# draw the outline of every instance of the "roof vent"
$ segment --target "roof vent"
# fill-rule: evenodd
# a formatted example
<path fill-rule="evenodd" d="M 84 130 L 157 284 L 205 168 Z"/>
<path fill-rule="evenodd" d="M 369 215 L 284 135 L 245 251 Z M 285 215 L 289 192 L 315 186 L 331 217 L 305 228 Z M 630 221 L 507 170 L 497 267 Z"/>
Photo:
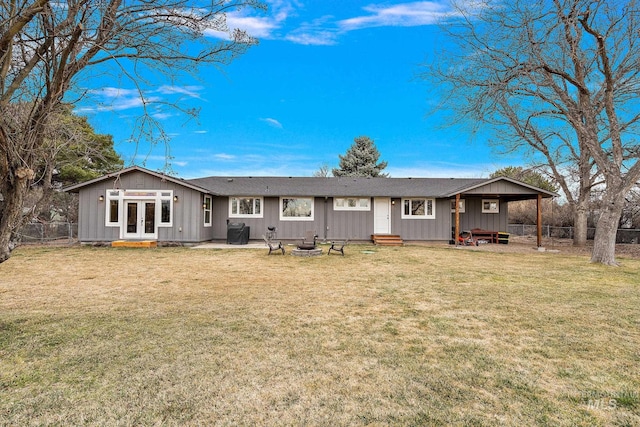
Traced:
<path fill-rule="evenodd" d="M 229 178 L 228 177 L 227 182 L 233 182 L 233 178 Z"/>

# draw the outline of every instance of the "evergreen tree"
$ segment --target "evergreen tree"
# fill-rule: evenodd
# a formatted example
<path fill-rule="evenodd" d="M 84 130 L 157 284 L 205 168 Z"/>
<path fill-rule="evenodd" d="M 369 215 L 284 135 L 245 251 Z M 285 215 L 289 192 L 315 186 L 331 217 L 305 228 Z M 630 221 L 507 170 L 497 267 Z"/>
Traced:
<path fill-rule="evenodd" d="M 490 174 L 490 178 L 502 177 L 506 177 L 515 179 L 535 187 L 553 192 L 557 192 L 558 187 L 554 180 L 546 177 L 540 173 L 534 170 L 520 167 L 509 166 L 498 170 Z"/>
<path fill-rule="evenodd" d="M 373 141 L 368 136 L 362 136 L 354 139 L 354 142 L 344 155 L 339 155 L 340 161 L 339 168 L 332 168 L 332 174 L 336 177 L 349 176 L 372 177 L 388 177 L 388 174 L 380 172 L 388 165 L 386 161 L 378 163 L 380 155 Z"/>
<path fill-rule="evenodd" d="M 54 187 L 63 186 L 86 181 L 120 169 L 124 166 L 123 160 L 115 150 L 112 136 L 107 134 L 97 134 L 86 118 L 73 113 L 71 105 L 63 104 L 51 117 L 46 138 L 45 149 L 42 158 L 53 165 L 51 181 Z M 46 165 L 41 166 L 44 170 Z"/>

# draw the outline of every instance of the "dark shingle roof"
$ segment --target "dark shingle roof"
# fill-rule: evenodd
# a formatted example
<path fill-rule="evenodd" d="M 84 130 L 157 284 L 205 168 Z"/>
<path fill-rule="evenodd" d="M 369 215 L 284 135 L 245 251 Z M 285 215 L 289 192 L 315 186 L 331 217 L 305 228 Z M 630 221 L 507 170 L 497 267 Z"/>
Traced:
<path fill-rule="evenodd" d="M 428 197 L 446 197 L 450 194 L 455 194 L 457 190 L 477 185 L 487 181 L 486 179 L 440 178 L 391 178 L 337 177 L 324 178 L 310 177 L 208 177 L 188 180 L 192 184 L 207 189 L 213 194 L 223 196 L 312 196 L 316 197 L 331 196 L 346 197 L 350 196 L 409 197 L 417 196 Z"/>
<path fill-rule="evenodd" d="M 556 193 L 534 187 L 507 177 L 485 178 L 378 178 L 356 177 L 331 177 L 327 178 L 311 177 L 209 177 L 193 179 L 182 179 L 155 172 L 137 166 L 133 166 L 86 182 L 66 187 L 64 191 L 76 192 L 81 188 L 128 173 L 139 171 L 204 193 L 222 196 L 266 196 L 355 197 L 421 197 L 448 198 L 460 193 L 469 192 L 479 187 L 489 185 L 498 181 L 507 181 L 529 190 L 524 192 L 519 191 L 509 196 L 511 200 L 526 199 L 538 193 L 545 197 L 557 197 Z"/>

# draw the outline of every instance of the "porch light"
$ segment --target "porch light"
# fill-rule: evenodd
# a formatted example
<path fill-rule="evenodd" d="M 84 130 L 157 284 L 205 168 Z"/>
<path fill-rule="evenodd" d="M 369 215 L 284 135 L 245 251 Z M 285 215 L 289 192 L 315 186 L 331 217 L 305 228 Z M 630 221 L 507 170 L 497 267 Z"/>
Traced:
<path fill-rule="evenodd" d="M 104 196 L 102 195 L 101 194 L 98 198 L 99 201 L 102 202 L 104 201 Z"/>
<path fill-rule="evenodd" d="M 177 195 L 175 195 L 173 199 L 175 201 L 173 202 L 178 202 L 179 199 Z"/>

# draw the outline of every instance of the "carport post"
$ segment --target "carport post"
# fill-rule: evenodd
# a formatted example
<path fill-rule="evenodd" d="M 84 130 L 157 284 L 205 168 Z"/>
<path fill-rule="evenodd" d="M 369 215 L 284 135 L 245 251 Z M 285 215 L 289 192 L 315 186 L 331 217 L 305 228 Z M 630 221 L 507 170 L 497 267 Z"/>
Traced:
<path fill-rule="evenodd" d="M 455 203 L 455 232 L 453 237 L 456 247 L 458 244 L 458 237 L 460 233 L 459 209 L 460 198 L 460 193 L 456 194 Z"/>
<path fill-rule="evenodd" d="M 537 199 L 537 246 L 540 247 L 542 246 L 542 194 L 538 192 Z"/>

